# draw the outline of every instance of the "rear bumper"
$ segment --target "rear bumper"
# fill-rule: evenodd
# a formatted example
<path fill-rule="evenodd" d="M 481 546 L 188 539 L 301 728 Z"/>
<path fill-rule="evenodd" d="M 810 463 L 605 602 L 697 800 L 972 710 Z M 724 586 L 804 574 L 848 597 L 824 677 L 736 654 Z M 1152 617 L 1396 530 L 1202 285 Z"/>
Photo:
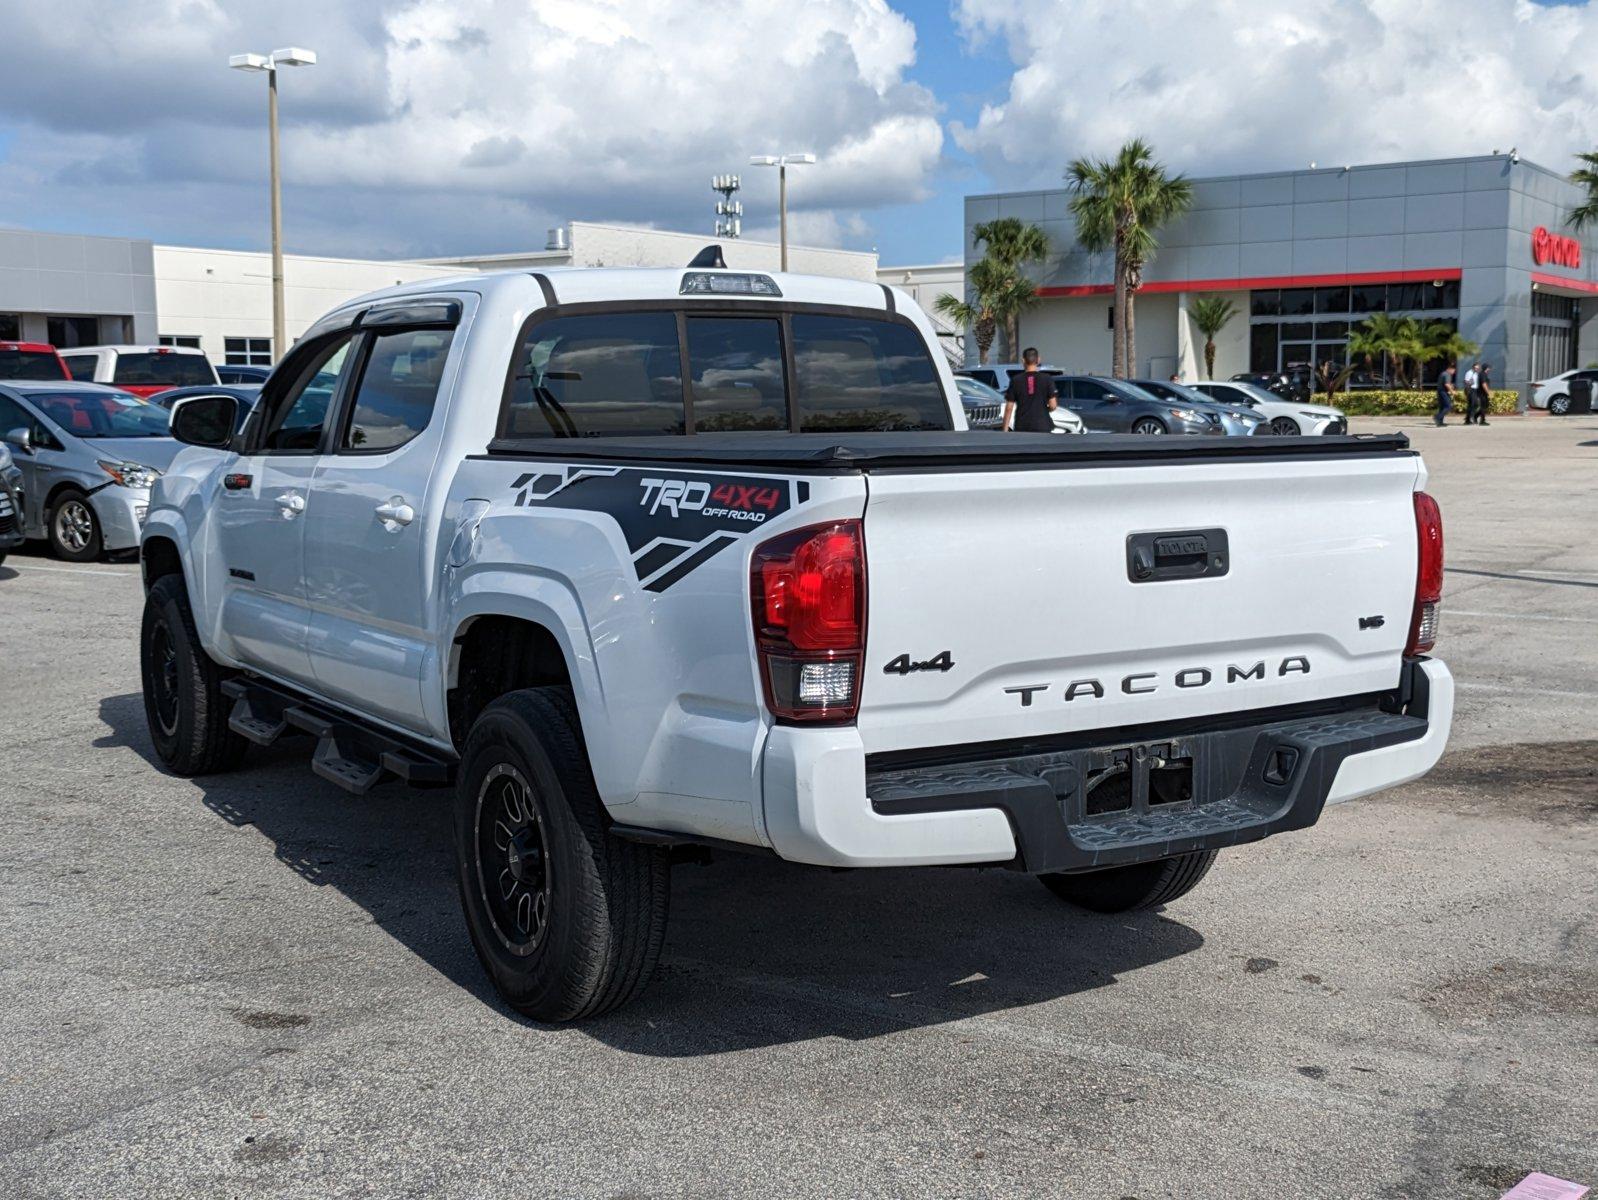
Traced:
<path fill-rule="evenodd" d="M 1414 780 L 1432 767 L 1444 751 L 1451 723 L 1454 682 L 1443 663 L 1427 660 L 1407 665 L 1400 704 L 1358 706 L 1337 712 L 1239 725 L 1217 721 L 1213 730 L 1139 731 L 1137 740 L 995 757 L 952 764 L 868 769 L 855 729 L 773 729 L 764 764 L 766 835 L 776 853 L 787 860 L 836 866 L 872 866 L 1001 863 L 1032 872 L 1091 870 L 1249 842 L 1316 823 L 1325 806 Z"/>

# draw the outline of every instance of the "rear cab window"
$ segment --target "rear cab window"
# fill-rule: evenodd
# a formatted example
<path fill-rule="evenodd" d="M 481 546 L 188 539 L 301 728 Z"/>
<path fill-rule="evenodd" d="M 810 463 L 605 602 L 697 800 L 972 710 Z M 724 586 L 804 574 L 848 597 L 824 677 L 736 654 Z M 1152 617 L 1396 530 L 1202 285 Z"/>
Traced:
<path fill-rule="evenodd" d="M 951 411 L 922 335 L 906 321 L 842 311 L 767 306 L 734 311 L 670 308 L 534 316 L 523 335 L 510 371 L 500 431 L 506 437 L 571 436 L 582 437 L 761 431 L 861 432 L 953 429 Z"/>
<path fill-rule="evenodd" d="M 111 383 L 132 386 L 166 386 L 173 387 L 207 385 L 216 383 L 208 361 L 202 355 L 165 352 L 123 352 L 117 354 Z"/>
<path fill-rule="evenodd" d="M 0 349 L 0 379 L 40 381 L 60 380 L 64 378 L 59 362 L 54 354 L 16 349 Z"/>
<path fill-rule="evenodd" d="M 63 355 L 62 359 L 72 380 L 80 382 L 92 382 L 97 363 L 97 357 L 91 353 L 83 355 Z"/>

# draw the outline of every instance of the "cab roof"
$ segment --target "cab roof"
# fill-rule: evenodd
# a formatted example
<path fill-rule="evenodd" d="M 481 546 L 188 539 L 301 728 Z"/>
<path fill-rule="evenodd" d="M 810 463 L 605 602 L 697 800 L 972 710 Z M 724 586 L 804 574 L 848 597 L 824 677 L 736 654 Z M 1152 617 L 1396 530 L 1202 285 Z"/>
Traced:
<path fill-rule="evenodd" d="M 908 303 L 902 300 L 890 306 L 889 289 L 880 283 L 791 273 L 710 268 L 633 268 L 560 267 L 537 271 L 521 269 L 485 272 L 421 280 L 374 292 L 362 297 L 360 303 L 453 291 L 474 291 L 489 294 L 504 290 L 541 292 L 540 278 L 547 282 L 556 304 L 689 299 L 711 299 L 755 307 L 765 303 L 798 303 L 888 310 Z M 684 296 L 681 291 L 684 277 L 693 273 L 726 276 L 758 276 L 774 282 L 781 296 L 719 293 L 708 296 Z"/>

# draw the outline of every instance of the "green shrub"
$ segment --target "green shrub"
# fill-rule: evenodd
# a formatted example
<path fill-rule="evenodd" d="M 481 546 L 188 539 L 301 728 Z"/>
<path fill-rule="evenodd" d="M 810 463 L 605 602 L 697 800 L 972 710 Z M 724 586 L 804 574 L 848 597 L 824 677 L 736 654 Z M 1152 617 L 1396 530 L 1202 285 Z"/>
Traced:
<path fill-rule="evenodd" d="M 1350 415 L 1419 415 L 1436 413 L 1436 395 L 1435 390 L 1409 390 L 1341 392 L 1330 397 L 1318 393 L 1315 402 L 1331 404 Z M 1490 412 L 1496 414 L 1508 414 L 1516 411 L 1518 404 L 1518 393 L 1513 390 L 1500 389 L 1494 391 L 1491 399 Z M 1456 392 L 1455 409 L 1462 412 L 1467 406 L 1466 397 Z"/>

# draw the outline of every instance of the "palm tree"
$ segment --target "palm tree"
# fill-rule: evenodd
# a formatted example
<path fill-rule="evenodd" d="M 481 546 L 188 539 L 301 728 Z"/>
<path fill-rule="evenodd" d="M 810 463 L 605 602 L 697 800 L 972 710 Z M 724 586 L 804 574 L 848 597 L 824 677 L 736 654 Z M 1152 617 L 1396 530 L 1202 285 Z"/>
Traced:
<path fill-rule="evenodd" d="M 1019 359 L 1019 315 L 1036 301 L 1036 288 L 1023 272 L 1027 264 L 1044 262 L 1049 252 L 1049 239 L 1041 228 L 1012 216 L 974 225 L 972 232 L 974 242 L 984 248 L 984 261 L 991 261 L 1005 280 L 1000 290 L 1009 297 L 1010 303 L 1004 310 L 995 314 L 1004 329 L 1008 361 Z"/>
<path fill-rule="evenodd" d="M 1155 232 L 1189 208 L 1192 197 L 1191 184 L 1182 176 L 1168 176 L 1142 138 L 1125 143 L 1113 159 L 1078 158 L 1070 164 L 1065 176 L 1077 193 L 1071 202 L 1079 241 L 1087 251 L 1114 250 L 1114 305 L 1113 374 L 1125 378 L 1136 362 L 1134 297 L 1142 282 L 1142 270 L 1157 248 Z"/>
<path fill-rule="evenodd" d="M 1236 305 L 1230 299 L 1220 296 L 1207 296 L 1197 299 L 1190 310 L 1194 324 L 1205 339 L 1203 351 L 1207 379 L 1213 379 L 1214 364 L 1216 349 L 1214 339 L 1238 312 Z"/>
<path fill-rule="evenodd" d="M 1572 172 L 1568 179 L 1586 190 L 1586 199 L 1568 214 L 1566 222 L 1578 231 L 1590 223 L 1598 222 L 1598 152 L 1578 153 L 1577 158 L 1585 165 Z"/>
<path fill-rule="evenodd" d="M 971 331 L 977 346 L 979 363 L 985 364 L 996 335 L 1000 318 L 1017 302 L 1012 293 L 1013 287 L 1001 268 L 985 257 L 973 265 L 967 273 L 967 299 L 961 299 L 951 294 L 939 295 L 933 306 L 937 313 Z"/>
<path fill-rule="evenodd" d="M 1478 344 L 1463 337 L 1450 325 L 1443 321 L 1434 321 L 1424 324 L 1415 321 L 1411 356 L 1415 361 L 1415 385 L 1421 387 L 1425 366 L 1440 359 L 1449 362 L 1475 355 L 1479 349 Z"/>
<path fill-rule="evenodd" d="M 1347 349 L 1350 355 L 1364 358 L 1369 366 L 1371 359 L 1386 357 L 1391 360 L 1396 382 L 1401 386 L 1405 383 L 1405 361 L 1411 354 L 1414 318 L 1395 318 L 1386 313 L 1374 313 L 1350 332 Z"/>

